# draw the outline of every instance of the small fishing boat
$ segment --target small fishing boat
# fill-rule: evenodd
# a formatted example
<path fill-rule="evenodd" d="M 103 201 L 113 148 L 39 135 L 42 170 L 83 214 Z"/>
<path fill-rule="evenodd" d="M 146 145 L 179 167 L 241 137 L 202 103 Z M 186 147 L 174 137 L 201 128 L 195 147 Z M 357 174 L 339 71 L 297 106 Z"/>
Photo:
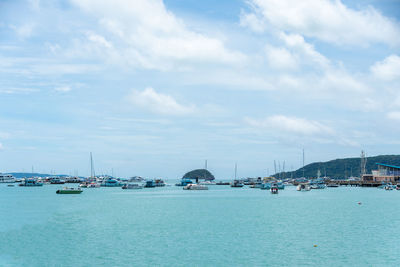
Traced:
<path fill-rule="evenodd" d="M 67 177 L 65 180 L 66 183 L 80 183 L 82 182 L 80 178 L 78 177 Z"/>
<path fill-rule="evenodd" d="M 326 186 L 329 187 L 339 187 L 339 184 L 335 183 L 330 183 Z"/>
<path fill-rule="evenodd" d="M 208 187 L 204 185 L 196 184 L 189 184 L 184 187 L 182 188 L 185 190 L 208 190 Z"/>
<path fill-rule="evenodd" d="M 265 190 L 270 190 L 272 185 L 271 183 L 263 183 L 260 185 L 260 189 Z"/>
<path fill-rule="evenodd" d="M 230 183 L 228 182 L 220 181 L 215 184 L 217 185 L 230 185 Z"/>
<path fill-rule="evenodd" d="M 95 182 L 92 182 L 87 184 L 87 188 L 99 188 L 101 185 L 100 184 Z"/>
<path fill-rule="evenodd" d="M 387 185 L 383 188 L 386 190 L 393 190 L 393 186 L 391 185 Z"/>
<path fill-rule="evenodd" d="M 279 189 L 278 188 L 277 186 L 273 186 L 273 188 L 272 186 L 270 190 L 271 194 L 278 194 Z"/>
<path fill-rule="evenodd" d="M 124 184 L 122 187 L 122 189 L 143 189 L 143 186 L 138 184 L 134 184 L 136 183 L 132 184 L 128 183 L 129 184 Z"/>
<path fill-rule="evenodd" d="M 174 185 L 179 186 L 186 186 L 186 185 L 194 183 L 191 181 L 193 180 L 188 179 L 184 178 L 186 179 L 183 179 L 178 183 Z"/>
<path fill-rule="evenodd" d="M 88 182 L 83 182 L 78 186 L 82 188 L 87 188 L 90 183 Z"/>
<path fill-rule="evenodd" d="M 249 186 L 251 188 L 261 188 L 262 184 L 263 183 L 254 183 Z"/>
<path fill-rule="evenodd" d="M 235 187 L 239 188 L 244 186 L 244 184 L 238 180 L 234 180 L 230 185 L 231 187 Z"/>
<path fill-rule="evenodd" d="M 326 184 L 319 178 L 317 179 L 312 181 L 311 180 L 309 184 L 311 189 L 324 189 L 326 188 Z"/>
<path fill-rule="evenodd" d="M 298 191 L 310 191 L 311 189 L 309 184 L 299 184 L 296 189 Z"/>
<path fill-rule="evenodd" d="M 152 180 L 147 180 L 144 186 L 146 188 L 152 188 L 156 187 L 155 182 Z"/>
<path fill-rule="evenodd" d="M 400 184 L 397 184 L 396 186 L 396 190 L 400 190 Z"/>
<path fill-rule="evenodd" d="M 65 187 L 62 189 L 60 189 L 55 192 L 58 194 L 79 194 L 83 192 L 81 188 L 71 188 Z"/>
<path fill-rule="evenodd" d="M 65 184 L 65 181 L 59 178 L 53 178 L 52 180 L 51 178 L 50 184 Z"/>
<path fill-rule="evenodd" d="M 161 179 L 155 179 L 155 181 L 154 182 L 156 187 L 164 187 L 165 185 L 164 181 Z"/>
<path fill-rule="evenodd" d="M 106 178 L 106 180 L 105 178 L 101 184 L 101 186 L 106 187 L 117 187 L 121 186 L 120 182 L 118 180 L 111 178 Z"/>

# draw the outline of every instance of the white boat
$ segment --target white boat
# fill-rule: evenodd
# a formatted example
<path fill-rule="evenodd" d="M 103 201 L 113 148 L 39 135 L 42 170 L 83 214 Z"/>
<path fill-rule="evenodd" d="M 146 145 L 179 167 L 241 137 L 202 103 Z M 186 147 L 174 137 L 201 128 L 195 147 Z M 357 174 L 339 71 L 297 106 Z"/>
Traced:
<path fill-rule="evenodd" d="M 91 184 L 90 182 L 87 186 L 87 188 L 100 188 L 100 184 L 93 182 Z"/>
<path fill-rule="evenodd" d="M 16 180 L 12 175 L 8 174 L 0 174 L 0 183 L 15 183 L 16 181 Z"/>
<path fill-rule="evenodd" d="M 393 190 L 393 186 L 389 185 L 387 185 L 383 188 L 386 190 Z"/>
<path fill-rule="evenodd" d="M 212 181 L 203 181 L 198 184 L 205 185 L 216 185 L 216 183 Z"/>
<path fill-rule="evenodd" d="M 189 184 L 185 186 L 182 188 L 185 190 L 208 190 L 208 187 L 204 185 L 196 184 Z"/>
<path fill-rule="evenodd" d="M 296 191 L 310 191 L 311 189 L 309 184 L 299 184 L 296 189 L 298 190 Z"/>
<path fill-rule="evenodd" d="M 143 185 L 135 184 L 126 184 L 122 186 L 122 189 L 143 189 Z"/>

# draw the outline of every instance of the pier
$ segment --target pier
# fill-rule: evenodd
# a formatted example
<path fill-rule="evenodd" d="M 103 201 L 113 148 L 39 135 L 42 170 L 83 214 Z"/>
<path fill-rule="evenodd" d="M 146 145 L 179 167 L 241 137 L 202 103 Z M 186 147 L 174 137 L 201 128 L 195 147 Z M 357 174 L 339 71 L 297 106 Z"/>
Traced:
<path fill-rule="evenodd" d="M 347 186 L 366 187 L 377 187 L 383 184 L 381 183 L 383 182 L 375 181 L 360 181 L 342 180 L 330 180 L 329 184 L 330 183 L 335 183 L 342 186 Z"/>

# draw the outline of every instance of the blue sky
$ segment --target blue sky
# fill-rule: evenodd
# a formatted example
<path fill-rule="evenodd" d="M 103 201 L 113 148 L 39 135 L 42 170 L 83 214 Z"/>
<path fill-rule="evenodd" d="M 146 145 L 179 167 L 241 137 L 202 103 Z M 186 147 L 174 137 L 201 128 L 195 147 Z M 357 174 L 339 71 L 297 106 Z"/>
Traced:
<path fill-rule="evenodd" d="M 377 1 L 341 1 L 315 0 L 311 1 L 259 0 L 240 1 L 126 0 L 107 1 L 99 0 L 33 1 L 0 1 L 0 171 L 30 171 L 33 165 L 36 171 L 89 175 L 89 152 L 93 152 L 96 171 L 100 173 L 114 173 L 120 176 L 134 176 L 177 178 L 189 170 L 202 167 L 206 158 L 210 170 L 220 179 L 231 179 L 237 161 L 239 176 L 259 176 L 273 173 L 274 160 L 284 162 L 287 170 L 296 169 L 302 166 L 302 147 L 306 152 L 306 163 L 358 156 L 363 148 L 369 156 L 399 153 L 400 91 L 400 2 L 395 0 Z"/>

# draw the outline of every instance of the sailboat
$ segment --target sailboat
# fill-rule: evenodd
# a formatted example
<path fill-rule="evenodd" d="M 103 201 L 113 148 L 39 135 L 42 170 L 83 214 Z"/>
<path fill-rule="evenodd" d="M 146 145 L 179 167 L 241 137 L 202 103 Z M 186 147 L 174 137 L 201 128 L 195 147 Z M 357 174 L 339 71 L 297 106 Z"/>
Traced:
<path fill-rule="evenodd" d="M 235 178 L 233 182 L 231 183 L 231 187 L 242 187 L 245 185 L 239 180 L 237 180 L 237 163 L 235 163 Z"/>
<path fill-rule="evenodd" d="M 99 188 L 100 186 L 97 182 L 94 170 L 93 161 L 92 152 L 90 152 L 90 156 L 91 172 L 91 176 L 86 180 L 87 181 L 82 183 L 78 186 L 85 188 Z"/>

